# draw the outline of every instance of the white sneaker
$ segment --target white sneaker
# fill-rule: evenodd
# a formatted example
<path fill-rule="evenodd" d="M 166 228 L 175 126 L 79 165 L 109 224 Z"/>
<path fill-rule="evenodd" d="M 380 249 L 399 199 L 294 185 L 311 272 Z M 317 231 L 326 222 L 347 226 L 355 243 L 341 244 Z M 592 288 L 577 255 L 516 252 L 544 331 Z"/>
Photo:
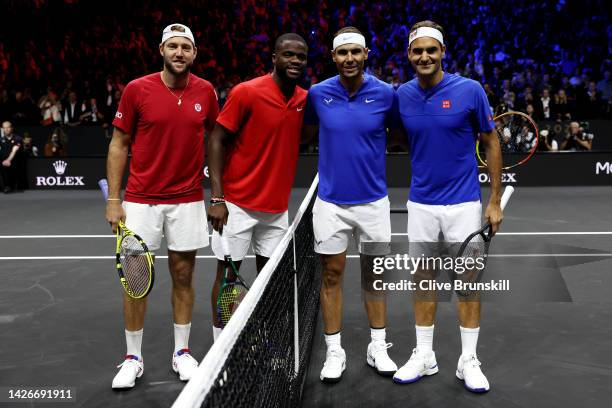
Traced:
<path fill-rule="evenodd" d="M 435 375 L 439 370 L 434 351 L 428 352 L 419 351 L 415 348 L 410 358 L 393 376 L 393 381 L 397 383 L 403 384 L 416 382 L 424 376 Z"/>
<path fill-rule="evenodd" d="M 112 389 L 125 389 L 134 387 L 136 378 L 140 378 L 144 373 L 143 359 L 135 355 L 126 355 L 124 361 L 116 368 L 121 368 L 112 381 Z"/>
<path fill-rule="evenodd" d="M 366 358 L 367 364 L 375 369 L 378 374 L 385 376 L 392 376 L 398 369 L 396 364 L 392 361 L 387 352 L 388 348 L 392 347 L 393 343 L 387 343 L 384 341 L 377 341 L 375 342 L 370 342 L 367 348 L 367 354 Z"/>
<path fill-rule="evenodd" d="M 188 381 L 192 376 L 198 366 L 198 362 L 190 354 L 190 349 L 182 349 L 174 353 L 172 359 L 172 365 L 173 371 L 179 374 L 179 379 L 182 381 Z"/>
<path fill-rule="evenodd" d="M 460 380 L 464 381 L 465 388 L 474 393 L 483 393 L 489 391 L 490 387 L 489 383 L 486 377 L 482 372 L 480 366 L 481 364 L 476 355 L 472 354 L 473 355 L 460 356 L 457 367 L 456 375 Z"/>
<path fill-rule="evenodd" d="M 344 350 L 340 347 L 327 348 L 325 363 L 320 374 L 321 381 L 328 383 L 335 383 L 341 380 L 342 375 L 346 367 L 346 355 Z"/>

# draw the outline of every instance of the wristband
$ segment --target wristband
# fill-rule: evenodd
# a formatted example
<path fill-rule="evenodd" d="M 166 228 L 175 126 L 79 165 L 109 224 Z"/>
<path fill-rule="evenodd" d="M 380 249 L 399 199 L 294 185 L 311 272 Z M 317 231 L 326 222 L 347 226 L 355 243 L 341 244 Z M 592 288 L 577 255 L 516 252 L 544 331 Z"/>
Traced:
<path fill-rule="evenodd" d="M 107 201 L 122 201 L 122 199 L 118 198 L 108 198 Z"/>

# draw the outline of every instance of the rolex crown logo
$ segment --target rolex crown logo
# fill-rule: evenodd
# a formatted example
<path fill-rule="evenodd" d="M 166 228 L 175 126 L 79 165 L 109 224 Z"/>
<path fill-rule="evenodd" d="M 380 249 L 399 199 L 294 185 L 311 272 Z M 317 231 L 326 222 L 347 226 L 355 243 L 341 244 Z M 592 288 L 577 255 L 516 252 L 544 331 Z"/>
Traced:
<path fill-rule="evenodd" d="M 66 169 L 68 164 L 64 161 L 62 160 L 58 160 L 53 163 L 53 166 L 57 175 L 63 175 Z"/>

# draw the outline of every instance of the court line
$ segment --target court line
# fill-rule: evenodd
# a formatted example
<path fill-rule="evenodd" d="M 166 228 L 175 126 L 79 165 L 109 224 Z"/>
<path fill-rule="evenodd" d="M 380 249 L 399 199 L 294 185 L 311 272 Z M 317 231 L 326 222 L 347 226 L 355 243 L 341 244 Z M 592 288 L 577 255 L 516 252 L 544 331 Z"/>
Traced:
<path fill-rule="evenodd" d="M 23 257 L 17 256 L 15 257 L 0 257 L 0 261 L 21 260 L 99 260 L 116 259 L 116 256 L 31 256 Z M 527 258 L 532 257 L 612 257 L 612 253 L 591 253 L 593 254 L 567 253 L 550 254 L 540 253 L 535 253 L 533 254 L 490 254 L 489 257 L 501 258 L 512 257 L 523 257 Z M 212 255 L 199 255 L 195 258 L 202 259 L 216 259 L 216 256 Z M 156 259 L 166 259 L 169 257 L 165 255 L 155 256 Z M 359 258 L 359 255 L 347 255 L 347 258 Z M 254 258 L 254 255 L 247 255 L 246 258 Z"/>
<path fill-rule="evenodd" d="M 538 236 L 575 235 L 612 235 L 612 231 L 584 231 L 580 232 L 574 231 L 566 231 L 564 232 L 500 232 L 496 234 L 499 236 Z M 116 238 L 116 235 L 0 235 L 0 239 L 67 239 L 90 238 Z M 406 236 L 408 233 L 392 233 L 391 236 Z"/>
<path fill-rule="evenodd" d="M 546 236 L 569 235 L 612 235 L 612 231 L 585 231 L 581 232 L 571 231 L 564 232 L 498 232 L 495 236 Z M 406 233 L 392 233 L 391 236 L 404 236 L 409 235 Z"/>
<path fill-rule="evenodd" d="M 116 238 L 116 235 L 4 235 L 0 237 L 0 239 L 44 239 L 65 238 L 74 238 L 72 239 L 81 238 Z"/>

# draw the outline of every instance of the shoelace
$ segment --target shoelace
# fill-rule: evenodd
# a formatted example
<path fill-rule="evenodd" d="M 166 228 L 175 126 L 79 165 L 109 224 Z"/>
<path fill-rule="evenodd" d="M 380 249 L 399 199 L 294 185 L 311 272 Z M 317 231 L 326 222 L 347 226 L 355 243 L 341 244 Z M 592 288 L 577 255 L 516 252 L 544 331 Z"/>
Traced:
<path fill-rule="evenodd" d="M 130 364 L 134 364 L 134 362 L 139 363 L 137 362 L 142 362 L 140 360 L 131 358 L 129 359 L 125 359 L 122 363 L 117 366 L 117 368 L 120 368 L 125 365 Z M 138 370 L 140 367 L 137 366 Z"/>
<path fill-rule="evenodd" d="M 385 352 L 388 349 L 393 346 L 393 343 L 389 343 L 375 342 L 374 345 L 374 349 L 372 353 L 374 356 L 379 353 L 381 352 Z"/>
<path fill-rule="evenodd" d="M 423 364 L 425 364 L 425 359 L 423 358 L 425 357 L 419 356 L 417 357 L 417 349 L 415 348 L 413 348 L 413 351 L 411 356 L 407 362 L 406 364 L 407 364 L 416 357 L 417 358 L 421 358 L 422 357 L 423 360 Z"/>
<path fill-rule="evenodd" d="M 472 367 L 477 367 L 481 365 L 481 363 L 475 355 L 471 355 L 469 359 L 466 363 L 466 364 L 468 363 L 472 365 Z"/>

